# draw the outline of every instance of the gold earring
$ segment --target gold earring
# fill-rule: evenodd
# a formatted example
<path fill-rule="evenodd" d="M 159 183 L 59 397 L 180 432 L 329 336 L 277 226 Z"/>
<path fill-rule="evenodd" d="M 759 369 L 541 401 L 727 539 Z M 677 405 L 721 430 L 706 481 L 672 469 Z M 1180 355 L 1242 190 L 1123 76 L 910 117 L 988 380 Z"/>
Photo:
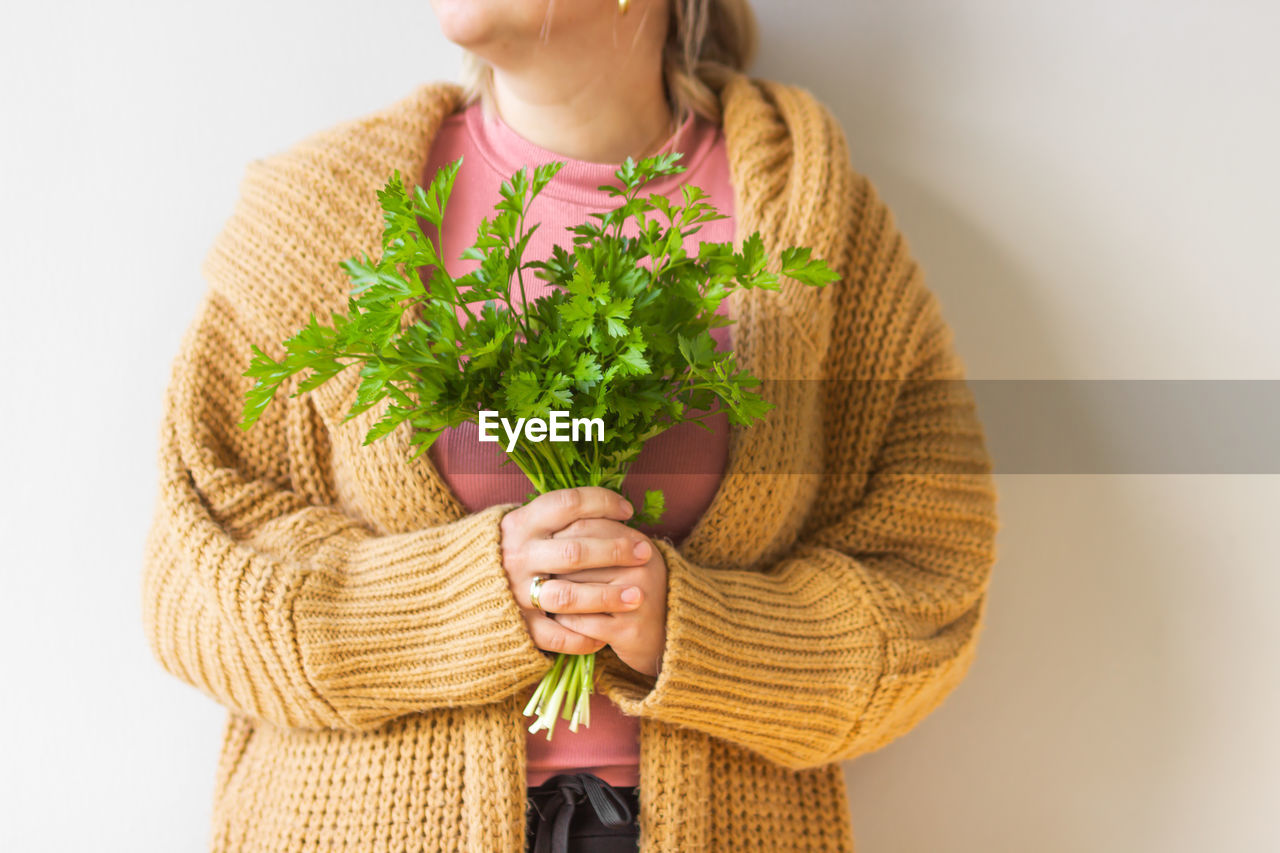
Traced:
<path fill-rule="evenodd" d="M 630 4 L 630 0 L 618 0 L 619 14 L 625 15 L 627 12 Z"/>

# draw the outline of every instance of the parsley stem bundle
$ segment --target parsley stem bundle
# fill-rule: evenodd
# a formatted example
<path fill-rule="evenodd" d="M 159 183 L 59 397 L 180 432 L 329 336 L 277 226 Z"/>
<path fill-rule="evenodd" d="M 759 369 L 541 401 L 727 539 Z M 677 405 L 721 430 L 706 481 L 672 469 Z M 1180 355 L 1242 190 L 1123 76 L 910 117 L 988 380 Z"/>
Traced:
<path fill-rule="evenodd" d="M 352 258 L 340 263 L 353 284 L 346 315 L 331 311 L 331 326 L 315 318 L 284 343 L 285 357 L 277 362 L 256 346 L 246 375 L 257 380 L 246 394 L 241 429 L 251 428 L 287 377 L 309 369 L 294 395 L 310 391 L 355 364 L 360 366 L 356 399 L 342 423 L 389 399 L 386 411 L 364 437 L 365 446 L 408 423 L 415 461 L 445 429 L 478 421 L 481 411 L 497 411 L 510 418 L 546 418 L 553 410 L 606 423 L 603 440 L 543 441 L 520 435 L 506 455 L 530 479 L 536 494 L 580 486 L 601 486 L 620 492 L 628 470 L 647 440 L 682 422 L 699 424 L 717 410 L 745 428 L 773 408 L 756 390 L 760 381 L 738 366 L 733 353 L 717 351 L 711 329 L 730 323 L 716 309 L 737 288 L 778 289 L 779 275 L 769 271 L 760 232 L 752 233 L 737 252 L 731 243 L 701 242 L 694 256 L 683 245 L 705 222 L 722 218 L 697 186 L 681 185 L 682 206 L 659 193 L 640 192 L 655 177 L 683 173 L 679 152 L 624 162 L 615 173 L 618 183 L 599 187 L 620 203 L 570 227 L 572 246 L 553 245 L 545 261 L 525 261 L 524 252 L 538 225 L 525 224 L 529 205 L 565 163 L 559 161 L 519 171 L 502 183 L 494 216 L 481 220 L 475 242 L 459 256 L 480 262 L 473 271 L 454 278 L 444 267 L 441 242 L 428 236 L 419 220 L 433 224 L 438 239 L 461 158 L 439 168 L 427 187 L 408 187 L 397 170 L 379 194 L 385 224 L 380 259 Z M 539 714 L 530 731 L 545 729 L 550 740 L 558 715 L 570 721 L 570 731 L 588 723 L 596 656 L 559 654 L 523 712 Z M 780 252 L 780 273 L 807 285 L 822 286 L 839 276 L 805 247 L 789 247 Z M 664 511 L 662 492 L 650 490 L 630 524 L 656 523 Z M 524 271 L 548 282 L 546 295 L 528 300 Z M 636 222 L 635 237 L 621 233 L 628 220 Z"/>

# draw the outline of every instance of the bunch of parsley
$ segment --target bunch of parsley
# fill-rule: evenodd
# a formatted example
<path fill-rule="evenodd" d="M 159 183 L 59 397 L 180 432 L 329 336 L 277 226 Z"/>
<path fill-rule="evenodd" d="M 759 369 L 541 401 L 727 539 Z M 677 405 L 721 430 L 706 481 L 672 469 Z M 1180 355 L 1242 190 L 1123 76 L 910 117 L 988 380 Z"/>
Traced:
<path fill-rule="evenodd" d="M 350 258 L 341 264 L 353 283 L 346 316 L 333 311 L 330 326 L 315 319 L 284 342 L 285 358 L 276 362 L 255 345 L 247 376 L 257 380 L 246 395 L 241 429 L 251 428 L 287 377 L 309 369 L 294 396 L 313 389 L 352 365 L 361 364 L 357 398 L 342 423 L 388 399 L 391 403 L 363 440 L 366 445 L 409 423 L 415 460 L 445 429 L 478 420 L 481 410 L 497 410 L 506 418 L 548 418 L 552 411 L 568 411 L 573 418 L 602 418 L 606 424 L 604 441 L 529 441 L 522 433 L 507 455 L 530 479 L 537 493 L 592 484 L 619 491 L 629 468 L 647 440 L 681 422 L 701 422 L 715 411 L 724 411 L 731 423 L 747 427 L 773 408 L 756 390 L 760 381 L 738 367 L 733 352 L 717 351 L 711 329 L 730 323 L 716 309 L 736 288 L 778 289 L 780 277 L 769 270 L 759 231 L 746 238 L 739 253 L 730 243 L 701 242 L 695 257 L 686 253 L 683 242 L 705 222 L 722 218 L 697 186 L 681 185 L 683 205 L 643 188 L 656 177 L 684 172 L 679 152 L 624 162 L 615 173 L 618 183 L 599 187 L 619 204 L 571 227 L 572 247 L 554 245 L 546 261 L 525 261 L 523 253 L 538 224 L 527 225 L 528 206 L 565 163 L 555 162 L 517 172 L 502 184 L 494 215 L 481 221 L 474 243 L 459 258 L 480 261 L 474 270 L 456 278 L 447 272 L 441 256 L 444 213 L 462 158 L 440 168 L 427 187 L 408 188 L 397 170 L 379 195 L 385 223 L 380 259 Z M 540 714 L 530 732 L 545 728 L 550 740 L 561 706 L 572 731 L 588 724 L 595 655 L 560 654 L 524 711 Z M 816 287 L 839 276 L 805 247 L 789 247 L 780 253 L 781 274 Z M 631 524 L 656 522 L 664 510 L 662 493 L 649 490 Z M 531 301 L 526 297 L 526 270 L 550 284 L 547 294 Z M 439 243 L 426 236 L 419 220 L 433 224 Z M 628 219 L 637 223 L 636 237 L 622 234 Z"/>

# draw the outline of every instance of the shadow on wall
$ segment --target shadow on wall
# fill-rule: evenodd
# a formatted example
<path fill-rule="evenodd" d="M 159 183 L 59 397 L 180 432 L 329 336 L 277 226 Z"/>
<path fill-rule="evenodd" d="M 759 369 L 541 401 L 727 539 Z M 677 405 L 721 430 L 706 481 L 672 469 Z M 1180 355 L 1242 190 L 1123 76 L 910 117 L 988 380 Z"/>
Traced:
<path fill-rule="evenodd" d="M 1101 833 L 1109 850 L 1150 849 L 1151 827 L 1172 821 L 1168 806 L 1176 780 L 1195 777 L 1186 742 L 1191 717 L 1180 689 L 1172 589 L 1162 570 L 1207 534 L 1174 526 L 1113 477 L 1004 474 L 998 476 L 1001 528 L 987 619 L 977 658 L 965 682 L 914 730 L 889 746 L 845 764 L 858 853 L 973 853 L 1022 849 L 1053 853 L 1098 850 Z M 885 74 L 861 82 L 836 56 L 801 48 L 803 36 L 774 9 L 759 9 L 763 28 L 774 24 L 753 74 L 787 80 L 807 87 L 832 108 L 848 133 L 855 168 L 869 176 L 895 211 L 911 210 L 912 226 L 902 228 L 952 326 L 965 364 L 993 366 L 982 375 L 1063 376 L 1067 370 L 1052 346 L 1052 317 L 1035 300 L 1031 271 L 1020 267 L 959 210 L 894 166 L 901 140 L 915 131 L 899 107 L 922 96 L 905 90 L 911 52 L 903 33 L 859 33 L 857 68 L 883 67 Z M 1107 448 L 1112 412 L 1091 409 L 1086 395 L 1072 427 L 1079 448 Z M 1094 227 L 1080 212 L 1071 239 L 1087 253 Z M 993 441 L 991 450 L 999 469 L 1002 449 Z"/>
<path fill-rule="evenodd" d="M 1075 477 L 1040 473 L 1053 461 L 1042 448 L 1012 447 L 1007 431 L 988 438 L 998 475 L 1000 530 L 986 625 L 970 675 L 937 711 L 899 741 L 847 765 L 856 842 L 865 853 L 972 853 L 1018 849 L 1054 853 L 1097 849 L 1099 825 L 1133 829 L 1151 824 L 1134 813 L 1150 812 L 1150 822 L 1168 821 L 1158 779 L 1186 777 L 1196 770 L 1177 758 L 1188 727 L 1175 658 L 1165 568 L 1182 560 L 1180 537 L 1203 536 L 1198 530 L 1171 531 L 1175 524 L 1127 498 L 1122 482 L 1087 470 L 1104 470 L 1115 416 L 1104 401 L 1081 394 L 1072 426 L 1075 452 L 1086 472 Z M 888 175 L 879 184 L 893 187 L 893 197 L 907 199 L 928 225 L 907 236 L 921 245 L 943 242 L 945 263 L 922 261 L 930 287 L 938 294 L 966 361 L 1000 364 L 1017 353 L 1019 364 L 1033 363 L 1052 377 L 1067 372 L 1050 347 L 1052 322 L 1032 299 L 1028 274 L 1001 253 L 955 209 L 902 176 Z M 1129 848 L 1112 835 L 1108 849 L 1143 849 L 1150 839 L 1134 838 Z"/>

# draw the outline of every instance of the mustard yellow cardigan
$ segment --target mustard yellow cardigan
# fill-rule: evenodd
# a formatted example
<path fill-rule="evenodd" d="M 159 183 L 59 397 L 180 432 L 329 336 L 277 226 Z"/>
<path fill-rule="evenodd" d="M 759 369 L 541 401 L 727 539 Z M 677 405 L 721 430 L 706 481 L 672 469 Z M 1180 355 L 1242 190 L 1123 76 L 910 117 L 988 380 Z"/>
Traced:
<path fill-rule="evenodd" d="M 145 629 L 159 664 L 229 709 L 215 787 L 212 851 L 451 851 L 511 853 L 524 850 L 526 724 L 517 694 L 549 670 L 553 658 L 532 644 L 500 563 L 499 520 L 514 504 L 466 514 L 425 455 L 411 463 L 407 429 L 363 447 L 380 406 L 343 425 L 359 379 L 355 370 L 295 398 L 297 376 L 249 432 L 238 428 L 251 343 L 279 358 L 282 342 L 315 315 L 346 310 L 350 284 L 338 261 L 380 249 L 382 218 L 376 194 L 395 168 L 416 182 L 441 119 L 463 103 L 458 85 L 437 81 L 373 113 L 335 125 L 247 166 L 237 205 L 200 266 L 209 285 L 174 360 L 159 433 L 159 491 L 142 573 Z M 606 648 L 598 661 L 598 690 L 641 722 L 640 850 L 653 851 L 851 851 L 854 845 L 840 761 L 877 749 L 910 729 L 959 683 L 973 659 L 995 555 L 995 494 L 982 430 L 946 322 L 889 210 L 868 179 L 854 170 L 844 134 L 831 113 L 804 88 L 738 75 L 720 92 L 740 239 L 758 229 L 775 266 L 781 247 L 806 244 L 841 272 L 842 280 L 817 290 L 787 280 L 780 292 L 746 291 L 736 306 L 735 351 L 778 405 L 764 423 L 732 433 L 728 473 L 707 511 L 680 548 L 659 542 L 669 570 L 667 640 L 658 678 L 635 673 Z"/>

